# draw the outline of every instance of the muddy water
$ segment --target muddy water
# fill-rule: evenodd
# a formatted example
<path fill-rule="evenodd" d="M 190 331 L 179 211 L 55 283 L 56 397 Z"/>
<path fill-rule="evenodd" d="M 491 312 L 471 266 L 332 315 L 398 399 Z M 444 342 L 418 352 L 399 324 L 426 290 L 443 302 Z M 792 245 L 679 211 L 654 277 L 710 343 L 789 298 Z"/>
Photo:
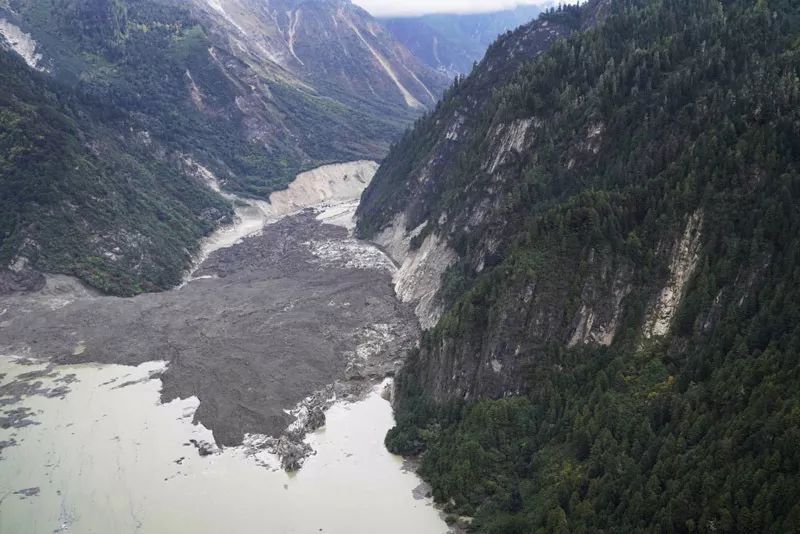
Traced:
<path fill-rule="evenodd" d="M 428 500 L 416 500 L 411 492 L 419 483 L 418 477 L 401 469 L 401 461 L 384 450 L 381 439 L 393 422 L 390 405 L 375 390 L 362 401 L 336 404 L 327 411 L 327 425 L 307 438 L 317 452 L 296 475 L 265 466 L 278 461 L 263 452 L 253 459 L 242 446 L 202 458 L 189 440 L 212 440 L 210 431 L 191 422 L 199 400 L 192 398 L 159 404 L 160 380 L 153 376 L 164 369 L 164 362 L 149 362 L 136 367 L 88 364 L 71 366 L 20 365 L 8 357 L 0 357 L 1 396 L 7 409 L 25 408 L 29 425 L 0 430 L 0 442 L 14 440 L 17 444 L 3 449 L 0 464 L 0 533 L 98 532 L 173 532 L 210 533 L 233 532 L 297 533 L 323 532 L 332 533 L 439 533 L 447 529 Z M 45 377 L 25 377 L 25 373 L 46 370 Z"/>

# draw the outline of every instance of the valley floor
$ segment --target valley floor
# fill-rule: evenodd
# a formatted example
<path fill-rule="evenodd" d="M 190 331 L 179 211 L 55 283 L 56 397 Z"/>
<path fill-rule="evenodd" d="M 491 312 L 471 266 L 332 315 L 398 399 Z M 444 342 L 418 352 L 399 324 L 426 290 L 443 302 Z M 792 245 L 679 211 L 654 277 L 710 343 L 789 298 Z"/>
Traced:
<path fill-rule="evenodd" d="M 360 434 L 352 418 L 343 428 L 325 430 L 360 436 L 373 444 L 372 451 L 349 467 L 352 479 L 338 482 L 358 485 L 372 457 L 386 456 L 381 439 L 391 423 L 391 408 L 372 388 L 401 365 L 403 355 L 419 335 L 414 313 L 396 299 L 390 282 L 394 266 L 380 251 L 351 237 L 348 227 L 354 199 L 337 198 L 334 202 L 292 212 L 235 244 L 210 252 L 181 288 L 125 299 L 98 295 L 68 277 L 50 277 L 41 292 L 0 297 L 0 351 L 5 377 L 0 384 L 0 415 L 3 425 L 0 470 L 32 475 L 30 495 L 17 493 L 23 476 L 2 477 L 0 507 L 18 509 L 21 501 L 36 502 L 38 491 L 49 492 L 48 507 L 74 502 L 75 484 L 63 484 L 63 464 L 98 461 L 110 471 L 131 470 L 129 454 L 97 452 L 94 439 L 124 441 L 131 428 L 140 428 L 132 454 L 164 456 L 159 450 L 178 451 L 197 429 L 211 429 L 194 437 L 201 452 L 248 450 L 274 468 L 287 453 L 299 462 L 311 451 L 305 435 L 319 427 L 321 410 L 329 407 L 329 428 L 336 412 L 350 409 L 334 403 L 338 399 L 354 400 L 352 411 L 371 410 L 378 416 Z M 95 424 L 82 439 L 86 454 L 68 448 L 62 456 L 56 443 L 42 450 L 25 440 L 42 441 L 64 432 L 64 422 L 52 418 L 53 409 L 80 427 L 82 409 L 90 417 L 114 419 L 114 425 Z M 171 430 L 175 442 L 153 449 L 151 427 L 163 434 L 165 412 L 151 419 L 153 387 L 160 391 L 160 400 L 179 416 L 185 431 Z M 441 532 L 447 528 L 433 509 L 415 502 L 408 491 L 404 515 L 421 506 L 419 532 Z M 417 478 L 384 459 L 383 477 L 406 486 Z M 195 449 L 183 449 L 194 467 L 182 470 L 185 476 L 201 477 L 210 468 L 197 463 Z M 281 532 L 307 532 L 308 522 L 274 523 Z M 140 390 L 124 403 L 114 392 L 119 385 Z M 324 487 L 337 470 L 325 468 L 314 474 Z M 89 394 L 77 414 L 63 407 Z M 42 429 L 62 428 L 36 436 L 28 427 L 42 423 Z M 338 519 L 330 525 L 360 525 L 357 519 Z M 130 503 L 132 511 L 148 508 L 138 501 Z M 329 450 L 329 462 L 345 460 Z M 106 405 L 99 416 L 93 401 Z M 0 520 L 0 533 L 13 528 Z M 159 465 L 154 472 L 164 473 L 170 466 Z M 130 491 L 148 493 L 141 485 Z M 199 502 L 215 493 L 208 489 Z M 51 531 L 57 526 L 48 524 L 42 531 Z M 88 393 L 82 383 L 94 384 Z M 313 434 L 310 441 L 326 439 Z"/>

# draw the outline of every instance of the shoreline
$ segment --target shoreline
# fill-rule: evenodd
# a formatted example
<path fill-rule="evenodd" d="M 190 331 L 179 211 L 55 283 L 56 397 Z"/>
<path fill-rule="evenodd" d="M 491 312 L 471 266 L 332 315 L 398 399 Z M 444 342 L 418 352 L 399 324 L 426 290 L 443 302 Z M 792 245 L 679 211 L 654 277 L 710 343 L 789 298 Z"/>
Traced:
<path fill-rule="evenodd" d="M 0 507 L 4 518 L 0 528 L 36 533 L 68 529 L 82 530 L 137 529 L 212 533 L 228 530 L 241 531 L 310 532 L 323 528 L 325 532 L 346 534 L 360 528 L 398 534 L 409 532 L 442 533 L 449 530 L 429 501 L 414 499 L 413 490 L 420 482 L 417 476 L 402 469 L 402 460 L 384 449 L 381 438 L 393 421 L 392 408 L 375 387 L 355 402 L 335 401 L 326 411 L 327 424 L 308 435 L 307 443 L 316 450 L 302 470 L 288 474 L 262 450 L 248 450 L 245 445 L 202 452 L 211 432 L 191 419 L 200 402 L 196 397 L 159 404 L 160 368 L 156 361 L 133 368 L 119 365 L 83 364 L 53 368 L 41 363 L 9 369 L 0 357 L 0 393 L 16 373 L 42 372 L 21 382 L 39 382 L 39 391 L 25 399 L 35 423 L 16 429 L 18 443 L 0 452 L 7 457 L 0 461 Z M 35 447 L 49 457 L 47 462 L 23 463 L 21 472 L 8 463 L 30 457 L 31 450 L 19 457 L 20 447 Z M 70 391 L 59 395 L 49 394 L 68 378 Z M 90 514 L 86 509 L 111 496 L 111 500 Z M 347 492 L 338 491 L 344 482 L 352 489 Z M 91 440 L 84 439 L 91 428 Z M 125 426 L 117 425 L 124 416 Z"/>

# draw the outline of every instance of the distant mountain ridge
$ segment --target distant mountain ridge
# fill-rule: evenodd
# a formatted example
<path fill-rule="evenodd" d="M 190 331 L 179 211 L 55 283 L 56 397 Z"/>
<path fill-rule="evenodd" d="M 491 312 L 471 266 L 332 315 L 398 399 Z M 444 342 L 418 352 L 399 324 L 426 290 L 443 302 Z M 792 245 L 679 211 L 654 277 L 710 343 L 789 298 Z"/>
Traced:
<path fill-rule="evenodd" d="M 177 282 L 200 238 L 231 213 L 228 203 L 207 188 L 201 174 L 213 173 L 224 189 L 242 195 L 262 198 L 286 185 L 298 172 L 329 162 L 383 158 L 391 142 L 425 109 L 432 106 L 447 83 L 446 77 L 423 64 L 364 11 L 346 0 L 16 0 L 0 3 L 1 92 L 6 113 L 0 119 L 4 159 L 0 160 L 0 268 L 26 260 L 32 267 L 73 274 L 106 291 L 125 294 L 164 288 Z"/>
<path fill-rule="evenodd" d="M 521 5 L 513 9 L 473 14 L 434 14 L 412 17 L 398 17 L 382 18 L 381 21 L 394 36 L 398 40 L 429 66 L 451 76 L 469 73 L 474 63 L 481 59 L 489 45 L 500 35 L 532 20 L 540 13 L 540 7 L 531 5 Z"/>

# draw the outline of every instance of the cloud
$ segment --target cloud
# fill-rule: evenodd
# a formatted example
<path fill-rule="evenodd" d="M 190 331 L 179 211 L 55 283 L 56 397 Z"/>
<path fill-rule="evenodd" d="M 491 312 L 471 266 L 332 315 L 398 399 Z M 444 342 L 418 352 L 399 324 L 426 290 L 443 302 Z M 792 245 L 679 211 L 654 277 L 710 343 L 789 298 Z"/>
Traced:
<path fill-rule="evenodd" d="M 406 16 L 433 13 L 471 13 L 495 11 L 513 8 L 518 5 L 527 4 L 549 5 L 553 2 L 546 0 L 353 0 L 354 3 L 365 9 L 374 16 Z"/>

